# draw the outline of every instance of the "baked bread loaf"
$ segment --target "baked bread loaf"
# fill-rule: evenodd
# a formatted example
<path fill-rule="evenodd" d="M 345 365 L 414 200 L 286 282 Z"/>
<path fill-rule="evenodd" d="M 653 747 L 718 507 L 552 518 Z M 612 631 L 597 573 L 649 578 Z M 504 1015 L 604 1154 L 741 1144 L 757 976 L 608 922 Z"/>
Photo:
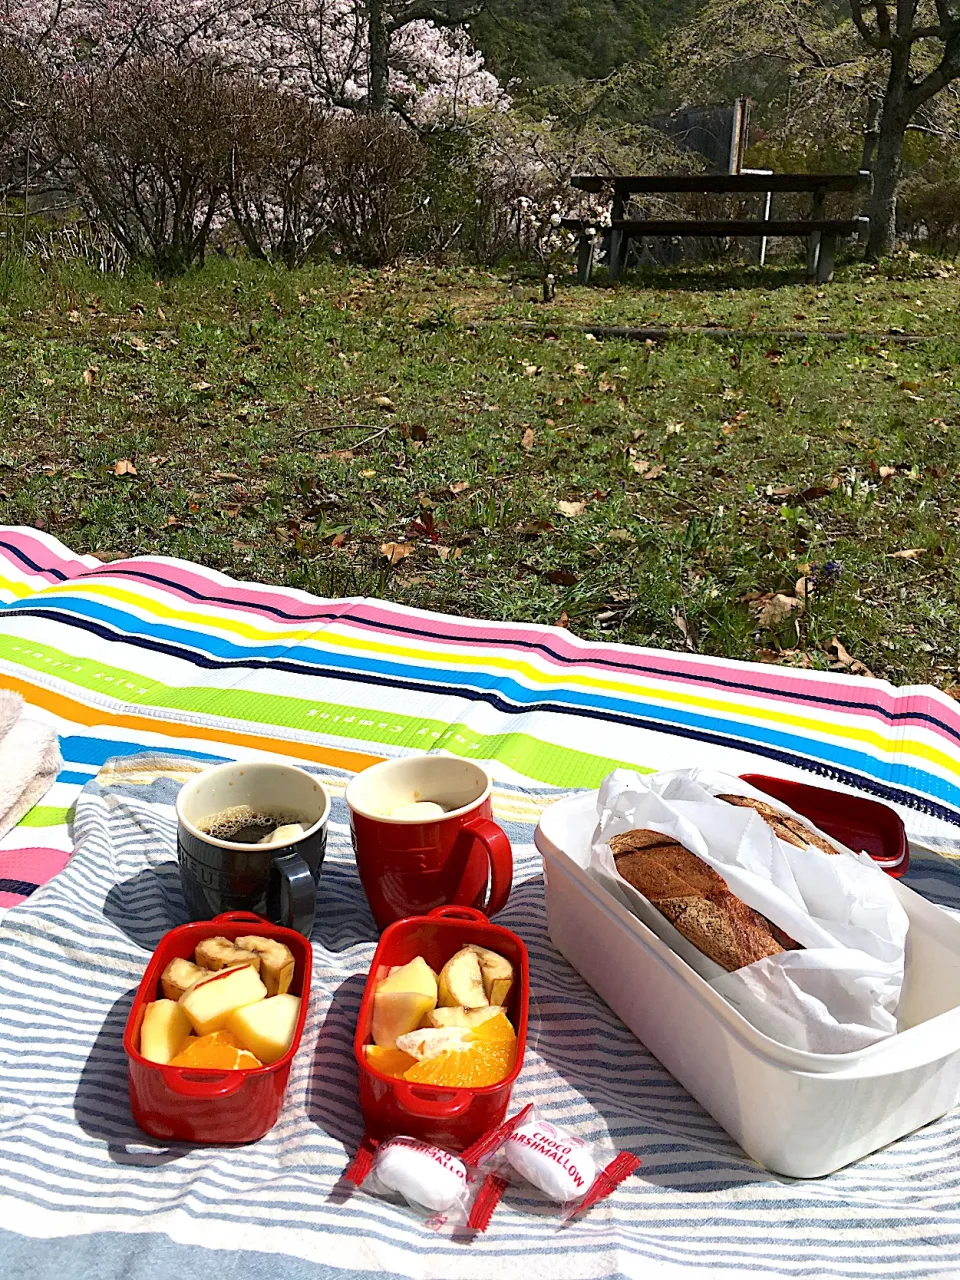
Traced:
<path fill-rule="evenodd" d="M 724 879 L 711 867 L 672 838 L 650 830 L 634 830 L 613 837 L 609 842 L 618 873 L 644 896 L 689 941 L 715 963 L 730 972 L 786 950 L 799 949 L 799 944 L 731 893 Z"/>
<path fill-rule="evenodd" d="M 726 803 L 742 807 L 753 808 L 775 832 L 779 838 L 800 848 L 815 847 L 829 855 L 836 855 L 840 852 L 821 836 L 796 817 L 783 814 L 767 803 L 752 798 L 739 795 L 724 794 L 716 797 Z"/>

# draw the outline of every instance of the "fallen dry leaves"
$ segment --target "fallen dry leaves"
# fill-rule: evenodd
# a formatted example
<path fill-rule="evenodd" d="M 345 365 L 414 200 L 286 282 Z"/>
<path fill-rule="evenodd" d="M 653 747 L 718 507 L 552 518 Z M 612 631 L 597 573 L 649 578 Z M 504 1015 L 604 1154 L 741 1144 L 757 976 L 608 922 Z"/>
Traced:
<path fill-rule="evenodd" d="M 838 638 L 834 635 L 827 650 L 832 652 L 831 657 L 835 655 L 835 660 L 831 665 L 836 669 L 846 669 L 852 674 L 857 674 L 872 678 L 874 674 L 865 664 L 852 657 Z"/>
<path fill-rule="evenodd" d="M 137 476 L 137 471 L 132 461 L 125 459 L 120 459 L 114 463 L 111 469 L 113 473 L 118 476 L 128 475 L 133 476 Z"/>
<path fill-rule="evenodd" d="M 557 502 L 557 511 L 564 516 L 568 518 L 574 518 L 580 516 L 585 509 L 586 503 L 583 501 L 566 501 L 562 500 Z"/>
<path fill-rule="evenodd" d="M 906 560 L 913 560 L 918 558 L 923 552 L 924 548 L 909 548 L 890 553 L 890 558 L 896 558 Z"/>
<path fill-rule="evenodd" d="M 762 648 L 757 651 L 756 657 L 761 663 L 787 665 L 804 668 L 809 668 L 812 664 L 808 653 L 794 648 L 779 650 L 767 648 Z"/>
<path fill-rule="evenodd" d="M 684 614 L 678 607 L 674 606 L 671 611 L 672 618 L 676 626 L 683 636 L 686 648 L 692 651 L 694 648 L 694 642 L 691 634 L 690 629 Z"/>
<path fill-rule="evenodd" d="M 802 610 L 804 606 L 803 600 L 780 593 L 768 593 L 755 600 L 754 605 L 758 610 L 758 621 L 761 627 L 772 628 L 789 618 L 794 610 Z"/>
<path fill-rule="evenodd" d="M 664 464 L 658 463 L 651 463 L 648 459 L 631 457 L 630 462 L 630 466 L 638 475 L 640 479 L 649 480 L 657 478 L 665 473 L 667 468 Z"/>
<path fill-rule="evenodd" d="M 392 566 L 397 564 L 406 558 L 412 555 L 414 547 L 409 543 L 387 542 L 380 545 L 380 553 L 385 557 Z"/>
<path fill-rule="evenodd" d="M 524 451 L 529 453 L 534 447 L 536 437 L 535 432 L 532 428 L 528 427 L 524 432 L 522 437 L 521 444 Z"/>

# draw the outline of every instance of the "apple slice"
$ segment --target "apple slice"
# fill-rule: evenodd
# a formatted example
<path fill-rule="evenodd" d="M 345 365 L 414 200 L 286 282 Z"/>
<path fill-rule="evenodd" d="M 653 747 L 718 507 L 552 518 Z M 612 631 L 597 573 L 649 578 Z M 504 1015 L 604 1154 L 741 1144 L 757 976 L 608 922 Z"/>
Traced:
<path fill-rule="evenodd" d="M 300 1010 L 300 998 L 284 993 L 237 1009 L 228 1017 L 227 1026 L 244 1048 L 251 1052 L 265 1064 L 273 1063 L 283 1056 L 292 1045 Z"/>
<path fill-rule="evenodd" d="M 266 988 L 253 967 L 246 964 L 238 968 L 222 970 L 195 984 L 182 996 L 179 1003 L 199 1037 L 226 1028 L 229 1017 L 236 1009 L 264 1000 L 266 996 Z"/>
<path fill-rule="evenodd" d="M 372 1039 L 377 1046 L 387 1049 L 396 1049 L 397 1037 L 415 1029 L 426 1014 L 437 1005 L 437 976 L 419 955 L 405 965 L 394 967 L 375 989 L 373 1002 Z"/>
<path fill-rule="evenodd" d="M 449 1007 L 439 1007 L 427 1014 L 423 1025 L 427 1027 L 455 1027 L 471 1029 L 478 1026 L 501 1013 L 501 1008 L 491 1006 L 468 1010 L 459 1005 Z"/>
<path fill-rule="evenodd" d="M 484 990 L 490 1005 L 501 1006 L 505 1005 L 514 981 L 514 970 L 512 965 L 505 957 L 491 950 L 471 943 L 466 949 L 472 951 L 478 958 Z"/>
<path fill-rule="evenodd" d="M 191 1031 L 190 1020 L 178 1002 L 168 999 L 161 999 L 147 1005 L 141 1025 L 140 1036 L 140 1052 L 143 1057 L 152 1062 L 166 1065 L 174 1058 Z"/>
<path fill-rule="evenodd" d="M 485 1007 L 489 1002 L 485 993 L 479 959 L 474 950 L 469 947 L 463 947 L 451 957 L 443 967 L 439 976 L 438 1005 L 448 1007 L 460 1006 L 466 1009 Z"/>

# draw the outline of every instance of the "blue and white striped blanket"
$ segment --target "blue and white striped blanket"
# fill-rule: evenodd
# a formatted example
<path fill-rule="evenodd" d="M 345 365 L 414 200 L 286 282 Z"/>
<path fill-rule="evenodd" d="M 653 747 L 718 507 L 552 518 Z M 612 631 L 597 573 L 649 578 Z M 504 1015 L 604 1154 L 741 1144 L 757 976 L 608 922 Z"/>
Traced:
<path fill-rule="evenodd" d="M 173 796 L 189 762 L 127 762 L 86 786 L 76 816 L 77 854 L 62 873 L 5 915 L 0 931 L 0 1275 L 115 1280 L 199 1275 L 274 1280 L 340 1280 L 376 1273 L 427 1280 L 544 1280 L 666 1276 L 915 1277 L 960 1275 L 960 1117 L 957 1113 L 836 1175 L 803 1184 L 772 1175 L 752 1164 L 554 951 L 547 938 L 540 863 L 529 822 L 507 823 L 516 857 L 515 891 L 500 921 L 522 934 L 530 949 L 535 1031 L 513 1103 L 536 1102 L 550 1119 L 588 1138 L 609 1133 L 616 1145 L 637 1152 L 643 1168 L 607 1202 L 563 1229 L 543 1202 L 511 1190 L 487 1234 L 469 1243 L 430 1233 L 397 1206 L 345 1191 L 339 1177 L 362 1136 L 351 1041 L 375 932 L 355 873 L 342 798 L 336 798 L 314 942 L 315 965 L 309 1017 L 280 1120 L 262 1142 L 240 1149 L 198 1148 L 150 1140 L 133 1125 L 128 1104 L 122 1030 L 148 955 L 165 930 L 185 920 L 174 856 Z M 910 882 L 933 899 L 960 908 L 960 867 L 931 858 L 917 861 Z M 324 769 L 320 775 L 339 792 L 345 777 Z M 534 797 L 516 789 L 517 809 Z"/>

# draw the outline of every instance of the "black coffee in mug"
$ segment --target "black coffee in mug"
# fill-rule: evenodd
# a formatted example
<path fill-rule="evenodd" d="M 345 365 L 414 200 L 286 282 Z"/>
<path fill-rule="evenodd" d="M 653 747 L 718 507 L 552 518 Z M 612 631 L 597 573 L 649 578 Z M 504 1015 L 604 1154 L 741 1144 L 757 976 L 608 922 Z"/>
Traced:
<path fill-rule="evenodd" d="M 197 824 L 201 832 L 232 843 L 251 844 L 266 844 L 285 843 L 302 835 L 311 823 L 307 815 L 294 812 L 271 813 L 255 810 L 250 805 L 239 805 L 212 815 Z"/>
<path fill-rule="evenodd" d="M 296 766 L 269 763 L 241 763 L 216 766 L 197 775 L 183 787 L 177 798 L 177 845 L 184 898 L 191 920 L 209 919 L 229 911 L 251 911 L 310 937 L 315 917 L 317 883 L 325 853 L 329 797 L 319 780 Z"/>

